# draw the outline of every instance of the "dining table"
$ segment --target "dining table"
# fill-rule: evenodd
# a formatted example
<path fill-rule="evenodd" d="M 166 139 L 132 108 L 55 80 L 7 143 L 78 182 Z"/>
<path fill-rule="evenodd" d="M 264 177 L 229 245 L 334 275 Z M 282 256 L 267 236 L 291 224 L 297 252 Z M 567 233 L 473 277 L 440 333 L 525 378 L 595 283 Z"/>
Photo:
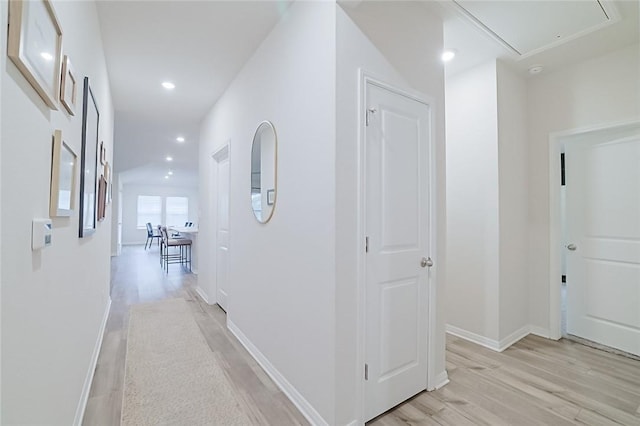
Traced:
<path fill-rule="evenodd" d="M 191 269 L 194 274 L 198 274 L 198 240 L 197 242 L 198 228 L 196 227 L 183 227 L 171 226 L 168 228 L 171 234 L 178 233 L 186 238 L 191 239 Z"/>

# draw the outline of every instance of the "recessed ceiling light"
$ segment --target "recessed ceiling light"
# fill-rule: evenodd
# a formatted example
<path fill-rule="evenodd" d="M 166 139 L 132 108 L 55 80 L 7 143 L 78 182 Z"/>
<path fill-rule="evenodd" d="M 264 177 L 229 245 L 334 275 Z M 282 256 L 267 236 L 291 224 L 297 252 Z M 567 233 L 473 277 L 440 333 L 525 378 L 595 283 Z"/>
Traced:
<path fill-rule="evenodd" d="M 185 138 L 181 136 L 180 136 L 176 138 L 176 141 L 181 143 L 184 142 L 185 142 Z"/>
<path fill-rule="evenodd" d="M 528 70 L 528 72 L 532 75 L 538 74 L 542 72 L 543 70 L 543 66 L 541 65 L 532 65 Z"/>
<path fill-rule="evenodd" d="M 167 175 L 164 176 L 165 179 L 169 179 L 169 176 Z"/>
<path fill-rule="evenodd" d="M 41 52 L 41 57 L 48 61 L 50 61 L 54 59 L 53 55 L 48 52 Z"/>
<path fill-rule="evenodd" d="M 173 171 L 168 171 L 168 175 L 173 175 Z"/>
<path fill-rule="evenodd" d="M 444 51 L 443 52 L 441 58 L 444 62 L 446 62 L 450 61 L 455 57 L 456 53 L 457 52 L 453 49 L 448 49 Z"/>
<path fill-rule="evenodd" d="M 169 90 L 173 90 L 175 88 L 175 84 L 169 81 L 166 81 L 162 83 L 162 85 L 165 89 Z"/>
<path fill-rule="evenodd" d="M 174 160 L 173 159 L 171 156 L 167 156 L 166 159 L 166 161 L 170 162 Z"/>

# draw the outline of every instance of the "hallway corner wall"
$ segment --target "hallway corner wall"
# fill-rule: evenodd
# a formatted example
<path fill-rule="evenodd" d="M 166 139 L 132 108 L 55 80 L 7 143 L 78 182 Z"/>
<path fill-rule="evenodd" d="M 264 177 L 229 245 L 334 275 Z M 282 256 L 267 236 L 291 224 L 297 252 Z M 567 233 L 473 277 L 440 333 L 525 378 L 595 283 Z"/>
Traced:
<path fill-rule="evenodd" d="M 446 277 L 445 244 L 446 225 L 445 220 L 444 68 L 439 59 L 442 46 L 442 23 L 440 17 L 424 4 L 408 2 L 364 2 L 354 7 L 337 7 L 336 120 L 336 238 L 335 247 L 336 269 L 336 421 L 336 425 L 353 424 L 359 416 L 356 396 L 362 381 L 362 366 L 357 364 L 358 314 L 353 308 L 358 305 L 358 274 L 359 256 L 363 246 L 358 237 L 359 158 L 360 114 L 360 76 L 361 71 L 405 91 L 417 93 L 431 101 L 436 170 L 434 174 L 436 193 L 431 195 L 436 204 L 436 245 L 429 254 L 437 264 L 437 294 L 433 343 L 435 356 L 434 365 L 429 367 L 435 376 L 431 380 L 446 378 L 445 363 L 445 339 L 444 298 Z"/>
<path fill-rule="evenodd" d="M 212 154 L 226 143 L 230 143 L 230 173 L 228 301 L 227 313 L 230 326 L 252 353 L 277 378 L 277 382 L 316 424 L 333 424 L 334 413 L 335 283 L 335 112 L 335 2 L 293 2 L 203 121 L 200 134 L 200 251 L 199 284 L 211 302 L 215 302 L 215 222 Z M 251 144 L 257 127 L 264 120 L 272 121 L 277 135 L 277 194 L 273 217 L 263 225 L 255 219 L 251 206 L 250 189 Z"/>
<path fill-rule="evenodd" d="M 63 31 L 63 54 L 69 55 L 74 65 L 79 84 L 78 103 L 75 116 L 71 116 L 59 106 L 57 111 L 50 110 L 6 54 L 6 37 L 2 38 L 0 66 L 1 118 L 0 175 L 2 198 L 0 217 L 1 249 L 1 343 L 2 395 L 0 412 L 2 424 L 76 424 L 80 422 L 86 400 L 109 303 L 111 216 L 109 210 L 105 220 L 98 222 L 96 232 L 87 238 L 78 238 L 78 196 L 72 216 L 68 218 L 53 218 L 52 245 L 39 251 L 31 250 L 31 224 L 33 218 L 48 218 L 53 130 L 61 129 L 63 138 L 75 152 L 79 163 L 81 152 L 82 104 L 82 77 L 89 76 L 100 114 L 100 140 L 104 142 L 110 164 L 113 144 L 113 107 L 95 2 L 52 1 L 53 6 Z M 7 29 L 8 2 L 1 2 L 0 27 Z M 76 182 L 79 182 L 80 166 L 76 170 Z"/>

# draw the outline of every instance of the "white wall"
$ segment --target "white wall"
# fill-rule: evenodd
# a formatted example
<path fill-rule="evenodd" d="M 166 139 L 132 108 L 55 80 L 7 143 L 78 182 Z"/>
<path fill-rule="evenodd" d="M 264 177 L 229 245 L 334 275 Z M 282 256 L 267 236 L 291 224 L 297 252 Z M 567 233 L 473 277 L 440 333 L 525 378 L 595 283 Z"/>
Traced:
<path fill-rule="evenodd" d="M 362 379 L 362 365 L 358 365 L 356 349 L 358 312 L 354 308 L 357 304 L 358 253 L 362 253 L 362 242 L 358 237 L 359 111 L 359 68 L 388 83 L 409 91 L 418 91 L 433 100 L 436 158 L 436 202 L 438 206 L 436 219 L 437 243 L 432 256 L 436 263 L 438 294 L 442 296 L 437 302 L 435 343 L 437 356 L 433 368 L 437 375 L 445 375 L 444 344 L 444 299 L 445 267 L 444 244 L 445 239 L 444 162 L 444 86 L 443 66 L 439 60 L 442 43 L 442 22 L 420 3 L 381 2 L 362 3 L 355 9 L 337 8 L 336 142 L 336 241 L 335 245 L 336 263 L 336 392 L 336 425 L 346 424 L 357 419 L 356 394 Z"/>
<path fill-rule="evenodd" d="M 111 215 L 97 225 L 97 230 L 91 237 L 78 239 L 78 205 L 71 218 L 53 218 L 53 245 L 38 252 L 31 252 L 31 219 L 38 217 L 48 217 L 52 137 L 54 129 L 61 129 L 64 138 L 79 156 L 81 151 L 81 88 L 77 114 L 73 118 L 63 111 L 50 111 L 6 55 L 6 37 L 2 37 L 0 61 L 0 76 L 2 97 L 1 162 L 2 200 L 1 225 L 2 257 L 2 382 L 1 423 L 6 424 L 73 424 L 84 392 L 89 391 L 86 380 L 92 377 L 92 360 L 109 300 Z M 53 5 L 64 33 L 63 51 L 71 57 L 81 87 L 83 76 L 89 76 L 100 113 L 100 138 L 105 142 L 110 162 L 113 144 L 113 109 L 95 4 L 91 2 L 72 2 L 54 1 Z M 7 29 L 7 1 L 0 8 L 0 27 Z"/>
<path fill-rule="evenodd" d="M 499 340 L 498 314 L 499 310 L 499 209 L 498 141 L 496 63 L 492 61 L 446 79 L 447 179 L 447 252 L 448 272 L 446 313 L 448 325 L 494 340 Z"/>
<path fill-rule="evenodd" d="M 549 330 L 549 168 L 549 134 L 553 132 L 604 125 L 621 121 L 640 120 L 640 47 L 636 44 L 600 57 L 573 65 L 552 73 L 539 75 L 530 79 L 527 86 L 529 115 L 528 122 L 528 138 L 529 224 L 528 229 L 529 253 L 533 254 L 528 261 L 530 323 L 542 330 Z"/>
<path fill-rule="evenodd" d="M 166 197 L 188 197 L 189 221 L 193 222 L 195 227 L 199 224 L 198 215 L 199 210 L 198 197 L 199 199 L 198 189 L 194 187 L 185 187 L 166 185 L 159 186 L 153 185 L 147 185 L 125 184 L 122 191 L 123 195 L 122 206 L 122 245 L 139 244 L 144 244 L 147 238 L 147 232 L 146 228 L 137 228 L 137 199 L 139 195 L 160 196 L 162 204 L 162 224 L 167 225 L 165 218 L 166 218 L 165 203 Z M 182 222 L 180 226 L 185 225 Z"/>
<path fill-rule="evenodd" d="M 497 61 L 497 95 L 499 207 L 499 272 L 500 276 L 499 305 L 499 335 L 501 340 L 529 325 L 527 296 L 528 292 L 527 279 L 528 248 L 527 243 L 528 190 L 527 171 L 527 136 L 526 119 L 527 104 L 526 81 L 522 74 L 514 71 L 502 62 Z"/>
<path fill-rule="evenodd" d="M 334 276 L 335 218 L 335 4 L 327 2 L 294 2 L 279 22 L 246 64 L 203 122 L 200 137 L 200 197 L 202 209 L 199 256 L 213 259 L 215 244 L 215 210 L 212 206 L 212 153 L 230 140 L 230 214 L 228 319 L 292 386 L 330 425 L 334 422 L 334 356 L 335 351 Z M 266 224 L 259 224 L 253 216 L 250 199 L 250 164 L 252 139 L 258 124 L 265 119 L 273 122 L 278 136 L 278 178 L 277 201 L 272 219 Z M 198 281 L 210 301 L 215 301 L 214 262 L 201 262 Z"/>
<path fill-rule="evenodd" d="M 254 55 L 204 121 L 201 133 L 200 193 L 203 215 L 200 228 L 204 241 L 200 248 L 204 256 L 213 256 L 215 248 L 215 211 L 210 194 L 214 193 L 211 153 L 230 141 L 231 198 L 230 203 L 230 258 L 228 320 L 329 424 L 346 424 L 358 419 L 356 395 L 362 380 L 362 366 L 357 364 L 357 253 L 361 250 L 357 227 L 358 173 L 358 68 L 408 90 L 421 91 L 433 100 L 437 165 L 444 165 L 444 70 L 438 58 L 442 43 L 442 23 L 425 6 L 413 3 L 362 4 L 353 14 L 358 24 L 332 3 L 296 2 Z M 278 134 L 278 195 L 273 219 L 266 225 L 257 224 L 250 209 L 249 185 L 251 143 L 256 126 L 264 119 L 272 120 Z M 437 246 L 432 254 L 438 264 L 438 291 L 444 293 L 444 240 L 444 168 L 437 167 Z M 444 375 L 444 311 L 439 305 L 436 314 L 438 332 L 434 340 L 438 354 L 433 371 Z M 216 300 L 213 265 L 201 266 L 199 281 L 210 300 Z M 378 30 L 394 37 L 376 40 L 372 37 Z"/>
<path fill-rule="evenodd" d="M 449 278 L 447 293 L 447 320 L 451 331 L 496 349 L 501 349 L 529 332 L 527 294 L 527 252 L 526 235 L 527 217 L 526 142 L 526 83 L 523 77 L 500 61 L 492 61 L 447 78 L 447 170 L 448 254 Z"/>

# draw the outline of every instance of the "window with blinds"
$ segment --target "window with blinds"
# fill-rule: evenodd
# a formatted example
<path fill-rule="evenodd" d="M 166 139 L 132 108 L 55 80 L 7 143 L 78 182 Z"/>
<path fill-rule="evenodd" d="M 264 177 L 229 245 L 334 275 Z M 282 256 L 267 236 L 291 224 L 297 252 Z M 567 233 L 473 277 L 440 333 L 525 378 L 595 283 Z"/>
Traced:
<path fill-rule="evenodd" d="M 162 202 L 160 196 L 154 196 L 140 195 L 137 199 L 137 227 L 142 228 L 146 227 L 146 223 L 151 223 L 154 228 L 158 225 L 162 223 Z"/>
<path fill-rule="evenodd" d="M 166 201 L 166 222 L 167 226 L 184 226 L 187 221 L 189 216 L 188 205 L 188 197 L 167 197 L 165 203 Z"/>

